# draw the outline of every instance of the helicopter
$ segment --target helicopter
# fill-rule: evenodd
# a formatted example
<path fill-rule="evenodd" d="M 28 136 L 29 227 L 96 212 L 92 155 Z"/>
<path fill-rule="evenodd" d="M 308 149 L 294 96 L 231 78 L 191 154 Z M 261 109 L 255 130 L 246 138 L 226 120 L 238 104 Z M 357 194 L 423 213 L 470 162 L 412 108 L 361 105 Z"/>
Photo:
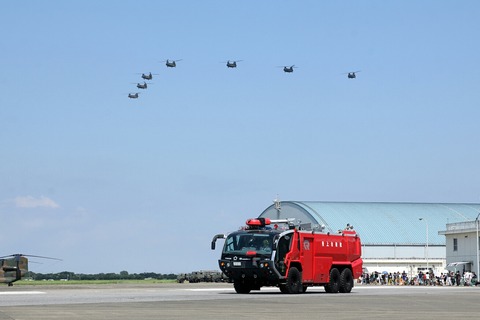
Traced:
<path fill-rule="evenodd" d="M 147 89 L 148 85 L 145 81 L 144 81 L 143 85 L 142 83 L 137 83 L 137 88 L 142 89 Z M 151 84 L 150 82 L 149 84 Z"/>
<path fill-rule="evenodd" d="M 226 63 L 226 66 L 229 68 L 236 68 L 237 66 L 237 62 L 240 62 L 244 60 L 236 60 L 232 61 L 228 60 Z"/>
<path fill-rule="evenodd" d="M 142 73 L 141 75 L 142 79 L 147 80 L 151 80 L 153 79 L 153 75 L 159 75 L 157 74 L 152 74 L 150 71 L 148 74 Z"/>
<path fill-rule="evenodd" d="M 171 61 L 167 59 L 166 61 L 162 61 L 162 62 L 166 62 L 166 66 L 168 67 L 172 67 L 170 68 L 176 67 L 176 62 L 180 61 L 183 59 L 175 60 L 171 60 Z"/>
<path fill-rule="evenodd" d="M 130 93 L 128 94 L 128 98 L 133 99 L 138 99 L 139 97 L 139 92 L 135 92 L 137 93 Z"/>
<path fill-rule="evenodd" d="M 287 73 L 292 73 L 294 70 L 294 68 L 298 68 L 294 65 L 290 66 L 283 66 L 283 71 Z"/>
<path fill-rule="evenodd" d="M 361 70 L 359 70 L 357 71 L 345 73 L 343 73 L 348 75 L 346 76 L 350 79 L 355 79 L 356 77 L 356 73 L 361 72 Z"/>
<path fill-rule="evenodd" d="M 11 254 L 13 255 L 4 256 L 0 257 L 0 283 L 5 283 L 9 286 L 13 286 L 13 282 L 20 280 L 28 271 L 28 257 L 32 257 L 62 261 L 61 259 L 40 256 L 20 254 Z"/>

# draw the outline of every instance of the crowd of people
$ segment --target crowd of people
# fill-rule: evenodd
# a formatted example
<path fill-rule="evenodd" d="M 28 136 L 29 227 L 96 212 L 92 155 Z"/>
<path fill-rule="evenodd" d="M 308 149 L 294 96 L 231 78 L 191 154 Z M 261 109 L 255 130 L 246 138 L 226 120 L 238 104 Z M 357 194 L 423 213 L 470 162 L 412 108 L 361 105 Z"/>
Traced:
<path fill-rule="evenodd" d="M 359 281 L 363 284 L 370 285 L 415 285 L 438 286 L 476 286 L 478 281 L 475 272 L 466 272 L 460 273 L 460 271 L 443 273 L 435 275 L 433 271 L 426 272 L 420 271 L 415 275 L 409 277 L 405 271 L 399 272 L 389 273 L 385 271 L 380 273 L 376 271 L 371 273 L 364 273 Z"/>

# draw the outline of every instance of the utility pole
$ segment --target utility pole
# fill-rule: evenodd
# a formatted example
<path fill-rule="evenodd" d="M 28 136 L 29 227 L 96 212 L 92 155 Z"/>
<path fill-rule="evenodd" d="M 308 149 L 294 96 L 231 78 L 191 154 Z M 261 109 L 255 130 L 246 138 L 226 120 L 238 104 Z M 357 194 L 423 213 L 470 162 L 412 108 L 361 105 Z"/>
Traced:
<path fill-rule="evenodd" d="M 476 257 L 477 275 L 477 281 L 480 274 L 479 251 L 479 241 L 480 243 L 479 234 L 479 220 L 480 212 L 475 219 L 476 229 Z"/>
<path fill-rule="evenodd" d="M 427 272 L 429 272 L 429 268 L 428 251 L 428 223 L 426 218 L 419 218 L 420 221 L 425 221 L 426 225 L 426 245 L 425 256 L 427 268 Z M 477 253 L 478 255 L 478 250 Z"/>

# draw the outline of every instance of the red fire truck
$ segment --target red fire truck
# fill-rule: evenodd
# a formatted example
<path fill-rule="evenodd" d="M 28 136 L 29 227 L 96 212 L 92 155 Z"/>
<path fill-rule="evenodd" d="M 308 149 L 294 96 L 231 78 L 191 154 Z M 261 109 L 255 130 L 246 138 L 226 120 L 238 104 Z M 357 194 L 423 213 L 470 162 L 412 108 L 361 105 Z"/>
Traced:
<path fill-rule="evenodd" d="M 236 292 L 245 294 L 253 290 L 259 290 L 263 286 L 278 286 L 282 293 L 296 294 L 305 292 L 308 286 L 324 286 L 327 293 L 348 293 L 352 290 L 355 279 L 361 276 L 362 272 L 361 243 L 358 235 L 351 226 L 334 233 L 302 230 L 300 226 L 295 225 L 291 219 L 283 220 L 271 220 L 267 218 L 257 218 L 247 220 L 247 226 L 227 235 L 221 234 L 215 235 L 210 246 L 214 251 L 217 238 L 224 238 L 225 242 L 219 262 L 220 269 L 234 285 Z"/>

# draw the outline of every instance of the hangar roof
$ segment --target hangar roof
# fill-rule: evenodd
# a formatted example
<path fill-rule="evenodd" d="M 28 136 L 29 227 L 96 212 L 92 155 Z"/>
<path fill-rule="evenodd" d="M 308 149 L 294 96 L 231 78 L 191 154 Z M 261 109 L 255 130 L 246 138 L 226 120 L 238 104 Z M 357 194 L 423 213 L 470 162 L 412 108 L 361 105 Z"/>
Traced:
<path fill-rule="evenodd" d="M 378 245 L 418 245 L 425 244 L 428 230 L 428 245 L 445 245 L 445 236 L 437 233 L 446 229 L 446 224 L 455 222 L 472 221 L 476 219 L 480 212 L 480 204 L 444 203 L 397 203 L 347 202 L 288 201 L 282 201 L 280 212 L 276 209 L 275 204 L 264 210 L 260 217 L 267 217 L 275 219 L 284 218 L 295 218 L 304 223 L 309 223 L 326 226 L 325 231 L 335 232 L 344 228 L 349 222 L 360 235 L 363 244 Z"/>

